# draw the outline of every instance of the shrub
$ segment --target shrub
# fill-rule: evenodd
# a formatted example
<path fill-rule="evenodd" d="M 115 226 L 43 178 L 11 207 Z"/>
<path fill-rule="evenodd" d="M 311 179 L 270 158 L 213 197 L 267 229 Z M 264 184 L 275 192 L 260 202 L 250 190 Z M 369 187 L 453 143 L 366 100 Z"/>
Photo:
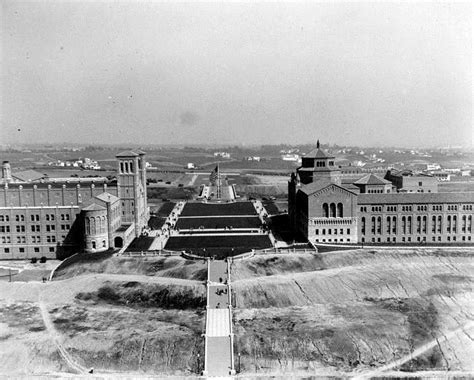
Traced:
<path fill-rule="evenodd" d="M 37 258 L 36 257 L 32 257 L 31 259 L 31 263 L 33 263 L 33 264 L 37 263 Z"/>
<path fill-rule="evenodd" d="M 40 263 L 46 263 L 47 259 L 45 256 L 42 256 L 40 259 Z"/>
<path fill-rule="evenodd" d="M 115 289 L 110 286 L 106 285 L 105 285 L 98 289 L 98 290 L 97 294 L 98 298 L 103 300 L 110 301 L 116 301 L 120 299 L 120 295 L 115 291 Z"/>

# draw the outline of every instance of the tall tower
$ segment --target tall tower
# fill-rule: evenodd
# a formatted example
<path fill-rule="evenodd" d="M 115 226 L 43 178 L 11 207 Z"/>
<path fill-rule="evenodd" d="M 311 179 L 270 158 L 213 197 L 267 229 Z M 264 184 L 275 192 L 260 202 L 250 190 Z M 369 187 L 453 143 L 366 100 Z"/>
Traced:
<path fill-rule="evenodd" d="M 146 186 L 146 173 L 144 167 L 144 152 L 138 153 L 131 151 L 125 151 L 120 153 L 116 156 L 118 161 L 118 178 L 117 183 L 118 191 L 118 195 L 121 201 L 121 206 L 122 212 L 121 219 L 123 224 L 128 224 L 135 223 L 135 235 L 139 236 L 146 222 L 147 216 L 147 209 L 145 192 Z"/>

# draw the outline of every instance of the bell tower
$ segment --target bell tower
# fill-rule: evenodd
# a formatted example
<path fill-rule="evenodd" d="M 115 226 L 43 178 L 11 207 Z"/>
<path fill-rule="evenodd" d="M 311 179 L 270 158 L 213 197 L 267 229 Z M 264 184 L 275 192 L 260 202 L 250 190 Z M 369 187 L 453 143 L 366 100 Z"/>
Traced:
<path fill-rule="evenodd" d="M 121 212 L 122 210 L 121 220 L 122 224 L 128 224 L 135 223 L 135 235 L 139 236 L 147 221 L 146 184 L 146 175 L 144 165 L 144 152 L 137 153 L 133 151 L 120 152 L 116 157 L 118 162 L 118 171 L 117 180 L 118 196 L 121 202 Z"/>

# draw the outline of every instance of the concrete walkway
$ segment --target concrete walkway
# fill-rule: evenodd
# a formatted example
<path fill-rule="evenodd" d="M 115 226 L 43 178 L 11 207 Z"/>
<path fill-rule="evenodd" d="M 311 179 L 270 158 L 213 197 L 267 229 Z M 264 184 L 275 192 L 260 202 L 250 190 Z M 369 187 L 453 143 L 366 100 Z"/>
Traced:
<path fill-rule="evenodd" d="M 234 366 L 233 351 L 232 315 L 231 300 L 231 293 L 229 272 L 229 266 L 227 262 L 221 261 L 208 260 L 207 304 L 206 328 L 205 341 L 205 366 L 203 375 L 210 377 L 222 377 L 235 374 Z"/>

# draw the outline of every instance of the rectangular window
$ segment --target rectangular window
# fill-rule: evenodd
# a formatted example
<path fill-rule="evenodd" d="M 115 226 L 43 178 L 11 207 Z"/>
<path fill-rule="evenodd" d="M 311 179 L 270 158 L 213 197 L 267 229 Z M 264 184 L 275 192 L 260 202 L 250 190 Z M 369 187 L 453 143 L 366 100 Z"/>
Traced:
<path fill-rule="evenodd" d="M 7 253 L 11 252 L 10 251 L 10 248 L 4 248 L 4 252 Z"/>
<path fill-rule="evenodd" d="M 25 249 L 21 247 L 20 246 L 19 251 L 20 253 L 24 253 Z"/>

